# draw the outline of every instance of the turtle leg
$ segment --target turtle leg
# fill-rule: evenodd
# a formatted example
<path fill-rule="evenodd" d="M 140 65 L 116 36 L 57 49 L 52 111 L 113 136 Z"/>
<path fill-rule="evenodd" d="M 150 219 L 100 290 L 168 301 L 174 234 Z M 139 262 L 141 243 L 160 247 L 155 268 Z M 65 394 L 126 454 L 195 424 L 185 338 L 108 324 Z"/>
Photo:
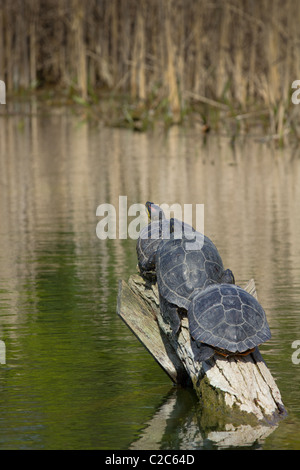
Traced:
<path fill-rule="evenodd" d="M 160 308 L 162 315 L 163 319 L 169 324 L 171 328 L 173 333 L 177 334 L 179 330 L 181 323 L 181 321 L 177 311 L 177 306 L 168 302 L 161 295 L 159 296 L 160 304 Z"/>
<path fill-rule="evenodd" d="M 192 348 L 194 355 L 195 360 L 199 362 L 201 362 L 205 361 L 209 359 L 215 354 L 215 350 L 209 346 L 205 344 L 202 343 L 198 344 L 194 341 L 192 341 Z"/>

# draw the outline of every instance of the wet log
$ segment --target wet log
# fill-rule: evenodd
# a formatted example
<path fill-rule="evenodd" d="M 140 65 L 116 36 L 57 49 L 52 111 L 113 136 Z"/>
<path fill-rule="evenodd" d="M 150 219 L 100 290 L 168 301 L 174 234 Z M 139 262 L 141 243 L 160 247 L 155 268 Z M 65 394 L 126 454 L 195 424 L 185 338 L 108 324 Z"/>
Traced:
<path fill-rule="evenodd" d="M 139 274 L 134 274 L 129 278 L 128 283 L 120 280 L 117 312 L 124 321 L 169 376 L 174 383 L 184 385 L 191 383 L 203 407 L 203 415 L 210 420 L 217 420 L 229 418 L 230 422 L 247 423 L 253 420 L 263 421 L 273 423 L 286 414 L 279 390 L 257 347 L 252 354 L 245 356 L 226 358 L 216 354 L 209 360 L 202 362 L 195 361 L 192 350 L 187 317 L 182 317 L 180 330 L 175 335 L 160 313 L 158 292 L 157 285 L 146 281 Z M 254 280 L 252 280 L 243 288 L 257 298 Z"/>

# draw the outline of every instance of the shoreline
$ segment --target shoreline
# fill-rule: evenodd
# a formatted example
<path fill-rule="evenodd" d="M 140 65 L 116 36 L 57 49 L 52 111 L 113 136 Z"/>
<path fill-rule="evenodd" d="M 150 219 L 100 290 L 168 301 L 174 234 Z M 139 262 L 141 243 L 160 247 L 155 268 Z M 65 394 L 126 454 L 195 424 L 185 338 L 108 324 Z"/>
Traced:
<path fill-rule="evenodd" d="M 146 132 L 158 128 L 166 131 L 174 125 L 184 128 L 193 128 L 205 136 L 211 132 L 224 134 L 233 139 L 240 136 L 254 135 L 261 140 L 266 142 L 273 141 L 278 145 L 283 147 L 300 139 L 300 119 L 296 120 L 296 105 L 290 104 L 289 108 L 284 111 L 285 118 L 280 130 L 274 126 L 274 116 L 272 112 L 261 105 L 251 106 L 248 111 L 236 109 L 226 104 L 205 97 L 191 96 L 185 100 L 179 118 L 172 114 L 168 100 L 162 96 L 158 99 L 133 100 L 127 95 L 101 90 L 84 100 L 73 90 L 46 87 L 38 90 L 24 90 L 14 93 L 7 93 L 6 104 L 0 107 L 0 117 L 6 117 L 14 115 L 41 115 L 46 113 L 55 114 L 60 109 L 67 109 L 82 121 L 114 128 L 123 128 L 138 132 Z M 23 110 L 24 105 L 29 109 Z"/>

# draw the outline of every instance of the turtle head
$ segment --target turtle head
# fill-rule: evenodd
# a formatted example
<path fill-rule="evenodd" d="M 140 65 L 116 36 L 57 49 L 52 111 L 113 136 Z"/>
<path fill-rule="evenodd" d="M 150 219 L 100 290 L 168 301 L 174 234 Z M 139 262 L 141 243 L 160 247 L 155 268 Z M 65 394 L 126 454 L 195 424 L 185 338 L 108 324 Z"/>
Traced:
<path fill-rule="evenodd" d="M 154 203 L 147 201 L 145 205 L 148 216 L 149 222 L 152 221 L 159 220 L 163 220 L 165 217 L 163 210 L 157 205 L 154 204 Z"/>
<path fill-rule="evenodd" d="M 235 284 L 235 279 L 233 273 L 230 269 L 226 269 L 223 273 L 221 280 L 222 283 L 233 284 Z"/>

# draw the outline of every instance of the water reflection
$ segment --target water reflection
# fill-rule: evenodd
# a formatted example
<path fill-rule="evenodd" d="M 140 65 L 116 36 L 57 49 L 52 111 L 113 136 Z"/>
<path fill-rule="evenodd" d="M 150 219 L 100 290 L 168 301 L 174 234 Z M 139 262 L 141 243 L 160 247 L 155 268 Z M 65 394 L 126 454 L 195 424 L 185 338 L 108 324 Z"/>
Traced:
<path fill-rule="evenodd" d="M 300 156 L 291 149 L 280 150 L 252 139 L 238 139 L 233 149 L 228 138 L 210 135 L 205 143 L 201 135 L 191 129 L 172 128 L 168 134 L 161 131 L 145 134 L 87 125 L 61 109 L 57 114 L 32 116 L 19 114 L 0 118 L 0 313 L 0 338 L 6 342 L 8 364 L 1 366 L 0 389 L 0 407 L 4 422 L 0 427 L 0 448 L 126 448 L 143 438 L 142 429 L 160 413 L 163 399 L 171 388 L 170 381 L 115 314 L 118 280 L 127 278 L 136 268 L 135 242 L 131 240 L 99 240 L 96 236 L 96 208 L 105 201 L 118 207 L 119 195 L 127 196 L 129 205 L 150 200 L 160 203 L 205 204 L 205 233 L 216 243 L 226 265 L 233 270 L 238 283 L 243 284 L 253 277 L 256 283 L 259 299 L 265 308 L 272 333 L 272 340 L 262 347 L 262 353 L 277 382 L 291 417 L 260 445 L 264 448 L 275 442 L 278 447 L 300 446 L 299 440 L 291 439 L 288 426 L 299 429 L 299 367 L 291 362 L 291 343 L 300 337 L 299 305 L 300 253 L 299 243 L 300 223 Z M 161 440 L 160 447 L 177 446 L 180 429 L 176 428 L 176 418 L 172 419 L 173 424 Z M 189 407 L 190 399 L 177 393 L 176 406 Z"/>
<path fill-rule="evenodd" d="M 190 390 L 175 389 L 166 399 L 163 404 L 147 424 L 146 428 L 142 432 L 139 438 L 131 444 L 130 449 L 135 450 L 174 449 L 180 450 L 227 449 L 238 447 L 259 449 L 267 438 L 277 427 L 265 424 L 253 426 L 249 425 L 239 425 L 229 424 L 209 427 L 209 421 L 205 424 L 199 422 L 203 420 L 203 414 L 199 411 L 196 398 Z"/>

